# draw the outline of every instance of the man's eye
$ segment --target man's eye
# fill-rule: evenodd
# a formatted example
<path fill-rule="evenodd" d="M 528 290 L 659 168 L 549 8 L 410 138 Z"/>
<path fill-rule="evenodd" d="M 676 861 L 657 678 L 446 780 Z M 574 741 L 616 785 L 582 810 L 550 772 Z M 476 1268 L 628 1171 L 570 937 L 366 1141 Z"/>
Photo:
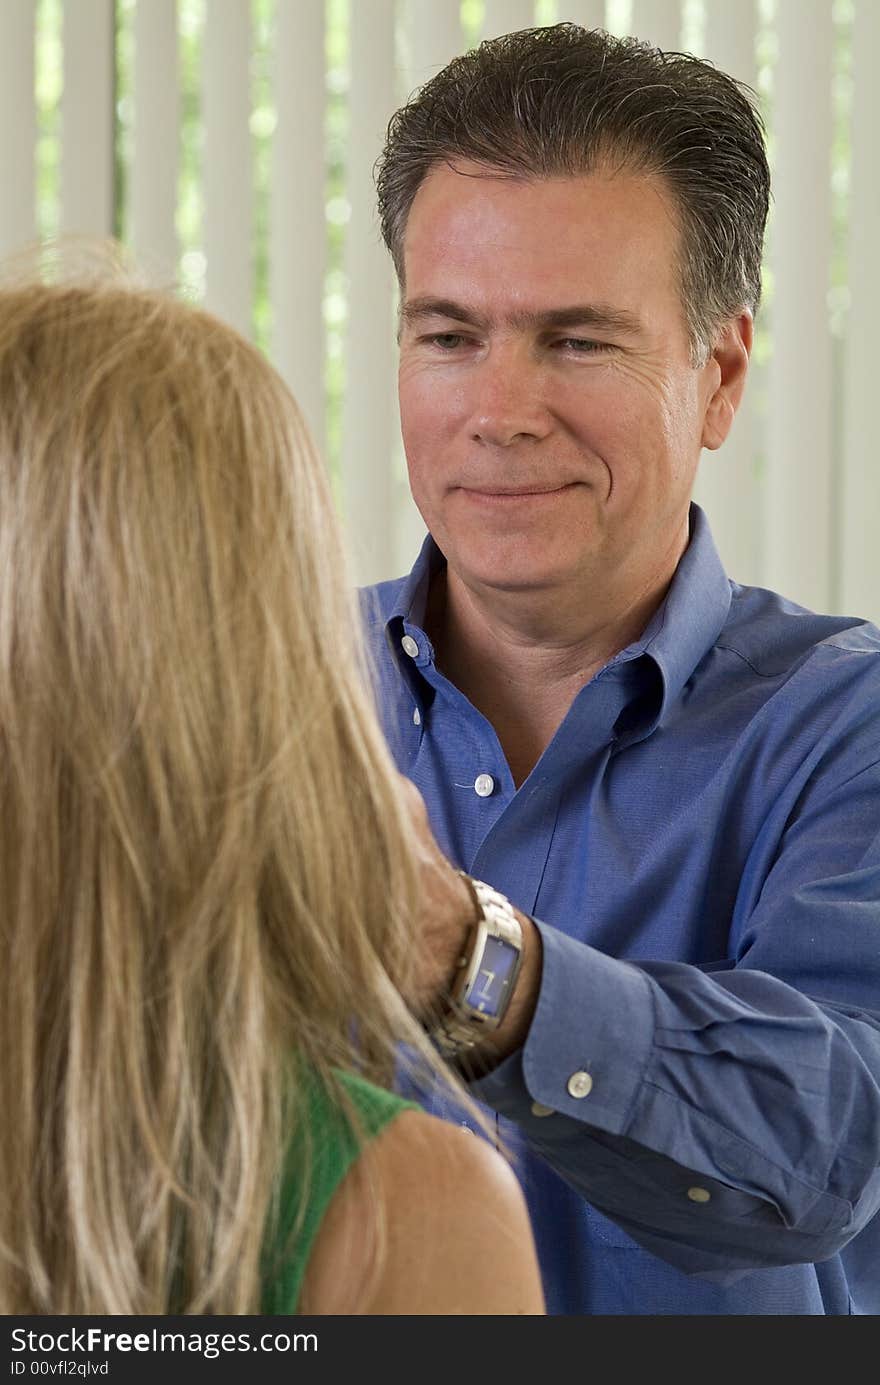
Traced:
<path fill-rule="evenodd" d="M 601 342 L 588 339 L 570 337 L 562 339 L 558 339 L 555 345 L 571 351 L 576 354 L 590 354 L 606 352 L 612 349 L 610 343 Z"/>
<path fill-rule="evenodd" d="M 440 334 L 433 334 L 424 338 L 427 344 L 435 346 L 442 351 L 450 351 L 456 349 L 460 344 L 466 340 L 461 334 L 449 333 L 444 333 Z"/>

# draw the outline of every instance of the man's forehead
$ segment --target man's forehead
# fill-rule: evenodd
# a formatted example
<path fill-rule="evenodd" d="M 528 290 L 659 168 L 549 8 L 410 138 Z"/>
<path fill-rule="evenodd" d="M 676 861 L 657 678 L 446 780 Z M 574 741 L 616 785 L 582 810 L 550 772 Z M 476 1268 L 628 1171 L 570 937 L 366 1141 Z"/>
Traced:
<path fill-rule="evenodd" d="M 674 268 L 679 242 L 678 220 L 670 191 L 653 175 L 624 170 L 551 178 L 514 178 L 472 165 L 462 169 L 445 165 L 433 169 L 422 183 L 410 209 L 403 240 L 405 276 L 413 294 L 446 297 L 445 270 L 451 272 L 451 296 L 460 301 L 459 285 L 470 274 L 488 284 L 506 274 L 505 290 L 523 279 L 540 286 L 541 306 L 566 307 L 573 303 L 598 299 L 625 300 L 627 288 L 648 271 L 656 278 L 656 269 Z M 575 277 L 585 283 L 581 294 L 566 283 Z"/>
<path fill-rule="evenodd" d="M 610 160 L 580 172 L 532 174 L 466 161 L 446 161 L 434 163 L 419 183 L 410 212 L 421 203 L 445 201 L 456 207 L 467 205 L 481 206 L 501 199 L 506 206 L 530 201 L 541 202 L 565 200 L 588 208 L 599 200 L 637 200 L 647 212 L 654 201 L 664 204 L 668 213 L 676 200 L 672 188 L 658 172 Z"/>
<path fill-rule="evenodd" d="M 677 236 L 661 203 L 644 179 L 616 183 L 609 192 L 605 178 L 594 202 L 583 178 L 526 183 L 469 177 L 461 180 L 461 190 L 448 182 L 414 209 L 405 239 L 399 326 L 406 332 L 431 319 L 470 324 L 482 330 L 498 326 L 523 331 L 550 329 L 586 329 L 633 336 L 644 332 L 647 319 L 677 299 Z"/>

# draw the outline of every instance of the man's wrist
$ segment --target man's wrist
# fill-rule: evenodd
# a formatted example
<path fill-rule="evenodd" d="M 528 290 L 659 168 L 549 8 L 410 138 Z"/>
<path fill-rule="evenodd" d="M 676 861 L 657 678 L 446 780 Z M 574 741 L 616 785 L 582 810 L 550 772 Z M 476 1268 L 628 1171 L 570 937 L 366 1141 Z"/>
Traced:
<path fill-rule="evenodd" d="M 449 982 L 438 994 L 439 1005 L 428 1025 L 432 1038 L 448 1061 L 454 1061 L 483 1043 L 487 1036 L 503 1027 L 516 989 L 522 962 L 522 927 L 520 918 L 509 899 L 492 886 L 459 870 L 459 876 L 473 902 L 473 921 L 457 957 Z"/>
<path fill-rule="evenodd" d="M 522 931 L 522 958 L 516 982 L 506 1014 L 497 1029 L 481 1038 L 478 1044 L 457 1057 L 456 1063 L 463 1077 L 470 1080 L 488 1073 L 525 1044 L 537 1004 L 542 972 L 542 945 L 540 932 L 530 917 L 515 908 L 514 913 Z"/>
<path fill-rule="evenodd" d="M 522 957 L 522 932 L 510 901 L 490 885 L 459 870 L 457 874 L 471 901 L 472 916 L 467 938 L 460 950 L 448 983 L 440 994 L 440 1007 L 430 1027 L 432 1037 L 446 1058 L 452 1060 L 481 1040 L 485 1034 L 499 1027 L 509 1006 Z"/>
<path fill-rule="evenodd" d="M 510 900 L 492 886 L 459 870 L 457 876 L 473 902 L 471 926 L 446 983 L 435 991 L 436 1003 L 433 1014 L 424 1021 L 435 1043 L 448 1061 L 454 1062 L 478 1049 L 488 1062 L 490 1053 L 514 1047 L 527 1028 L 534 1010 L 540 967 L 540 939 L 530 920 L 515 910 Z M 536 974 L 523 989 L 518 985 L 524 959 L 523 924 L 527 931 L 529 972 Z M 500 1043 L 489 1048 L 489 1036 L 502 1035 Z M 509 1018 L 514 998 L 513 1019 Z"/>

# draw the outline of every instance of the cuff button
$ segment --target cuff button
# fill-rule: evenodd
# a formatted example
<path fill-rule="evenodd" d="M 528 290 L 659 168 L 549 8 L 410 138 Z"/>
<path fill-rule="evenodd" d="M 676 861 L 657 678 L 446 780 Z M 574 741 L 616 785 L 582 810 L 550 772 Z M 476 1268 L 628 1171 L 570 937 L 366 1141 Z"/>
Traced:
<path fill-rule="evenodd" d="M 583 1070 L 580 1070 L 571 1075 L 567 1083 L 567 1090 L 570 1096 L 577 1099 L 584 1098 L 591 1092 L 593 1085 L 593 1078 L 589 1073 Z"/>

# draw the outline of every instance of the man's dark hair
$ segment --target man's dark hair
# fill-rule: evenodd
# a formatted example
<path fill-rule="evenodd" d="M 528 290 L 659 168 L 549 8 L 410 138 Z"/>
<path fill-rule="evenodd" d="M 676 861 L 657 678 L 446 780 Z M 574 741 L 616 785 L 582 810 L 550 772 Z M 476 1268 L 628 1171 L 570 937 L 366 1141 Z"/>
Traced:
<path fill-rule="evenodd" d="M 421 182 L 435 166 L 468 160 L 514 178 L 535 179 L 624 170 L 661 177 L 674 198 L 680 224 L 679 277 L 694 362 L 705 360 L 719 326 L 746 307 L 756 311 L 760 297 L 763 237 L 769 201 L 769 173 L 756 94 L 706 61 L 687 54 L 664 52 L 640 41 L 564 23 L 499 36 L 456 58 L 417 91 L 391 119 L 376 172 L 381 231 L 404 287 L 403 241 L 410 209 Z"/>

